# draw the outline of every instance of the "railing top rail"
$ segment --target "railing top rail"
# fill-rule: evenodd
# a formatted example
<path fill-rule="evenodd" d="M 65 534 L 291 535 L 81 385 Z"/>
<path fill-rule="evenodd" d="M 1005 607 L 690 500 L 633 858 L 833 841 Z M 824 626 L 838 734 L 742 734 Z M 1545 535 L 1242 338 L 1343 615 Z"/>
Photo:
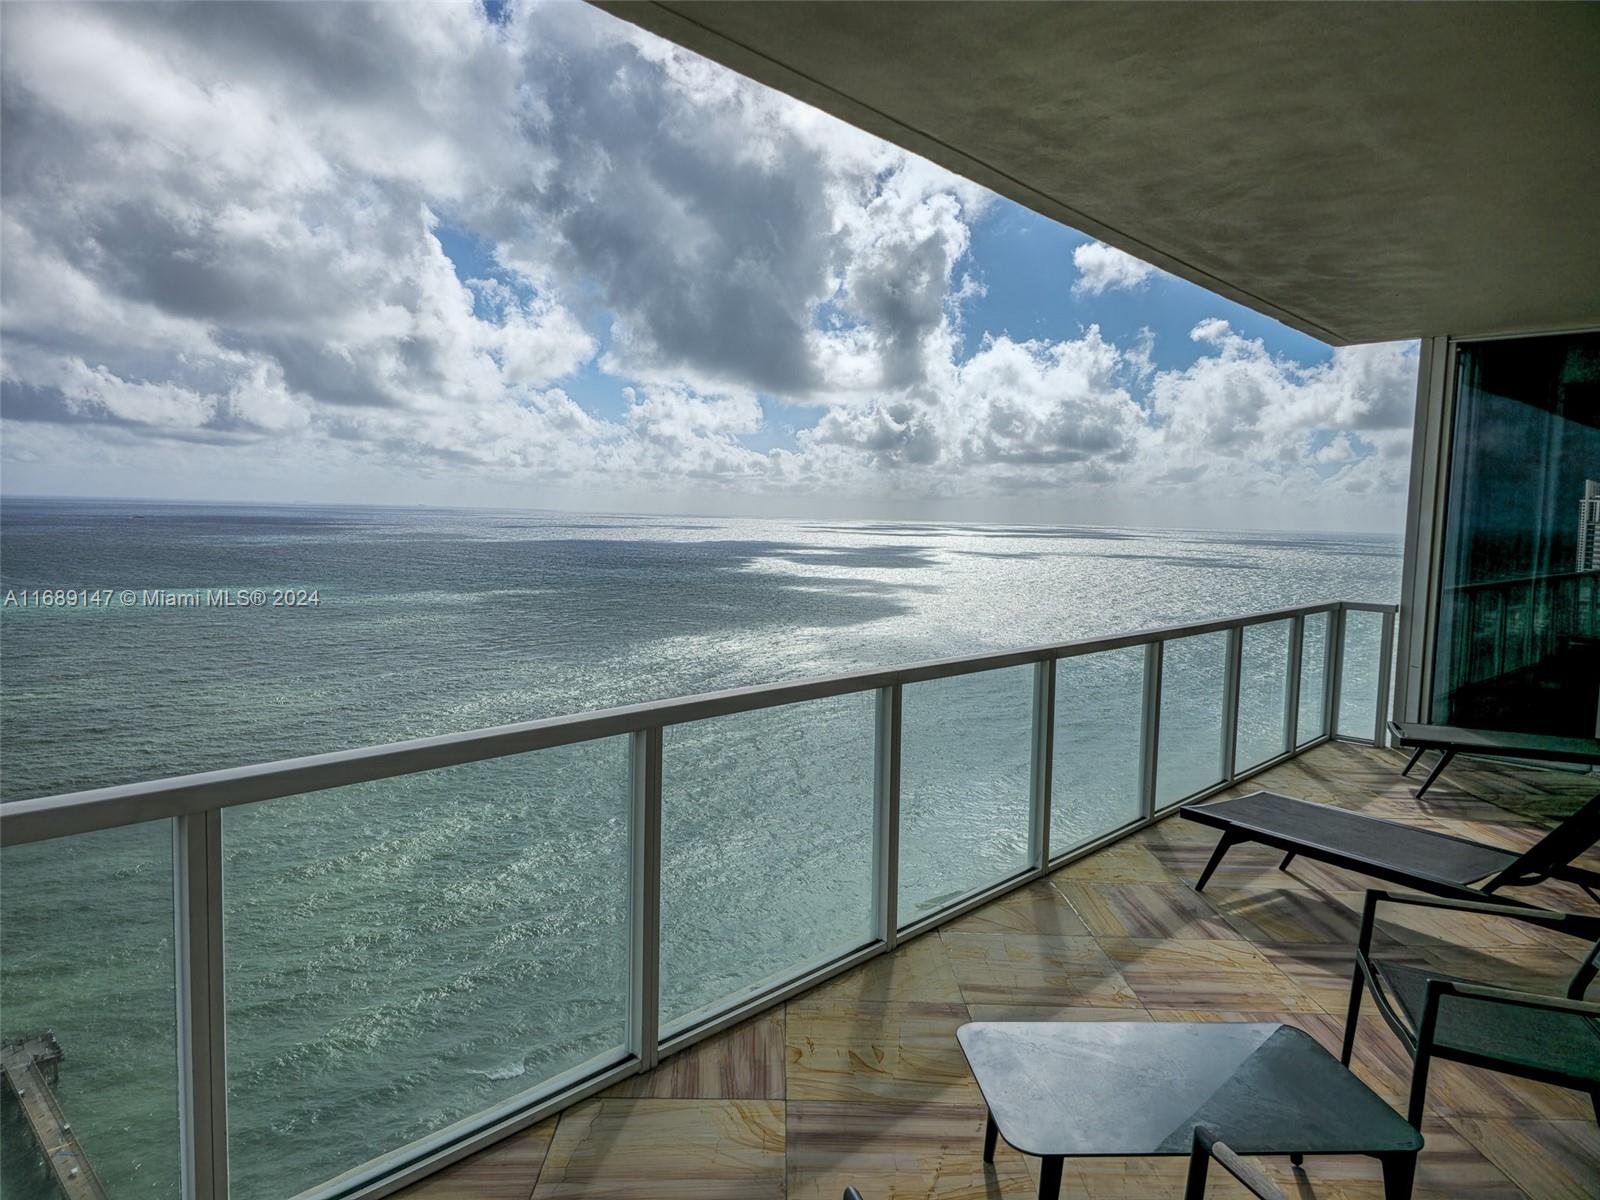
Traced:
<path fill-rule="evenodd" d="M 750 686 L 590 712 L 124 785 L 8 802 L 0 806 L 0 846 L 17 845 L 489 760 L 677 724 L 907 684 L 1078 656 L 1343 609 L 1358 611 L 1396 611 L 1394 605 L 1334 601 L 1006 651 L 946 658 L 892 668 L 876 668 L 802 680 Z"/>

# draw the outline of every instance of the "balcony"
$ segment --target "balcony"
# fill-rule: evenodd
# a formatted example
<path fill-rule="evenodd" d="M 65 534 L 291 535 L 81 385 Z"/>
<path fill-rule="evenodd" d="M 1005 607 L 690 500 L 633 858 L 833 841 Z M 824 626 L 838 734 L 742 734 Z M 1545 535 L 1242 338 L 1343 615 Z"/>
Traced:
<path fill-rule="evenodd" d="M 662 1199 L 719 1195 L 834 1200 L 848 1182 L 870 1197 L 1033 1197 L 1038 1160 L 1001 1148 L 991 1169 L 980 1161 L 984 1108 L 953 1035 L 965 1020 L 1278 1020 L 1302 1028 L 1337 1054 L 1362 891 L 1371 881 L 1301 860 L 1282 873 L 1275 850 L 1244 847 L 1231 854 L 1203 896 L 1190 886 L 1213 846 L 1213 834 L 1186 821 L 1150 825 L 673 1058 L 403 1193 L 407 1200 L 648 1195 Z M 1588 1197 L 1600 1191 L 1600 1140 L 1587 1099 L 1570 1092 L 1450 1064 L 1435 1068 L 1416 1197 Z M 1405 758 L 1396 752 L 1335 741 L 1271 768 L 1232 793 L 1267 788 L 1518 848 L 1531 842 L 1536 824 L 1494 803 L 1503 796 L 1586 799 L 1593 787 L 1587 776 L 1479 765 L 1454 767 L 1419 806 L 1397 773 Z M 1435 913 L 1413 925 L 1387 924 L 1394 954 L 1477 977 L 1559 988 L 1576 962 L 1564 949 L 1529 942 L 1478 918 L 1440 921 Z M 1186 1164 L 1180 1159 L 1069 1159 L 1063 1195 L 1090 1200 L 1180 1197 Z M 1300 1173 L 1284 1159 L 1260 1160 L 1288 1195 L 1359 1200 L 1382 1197 L 1380 1170 L 1371 1159 L 1310 1159 Z M 1381 1021 L 1368 1014 L 1357 1042 L 1356 1071 L 1380 1094 L 1403 1109 L 1410 1063 Z M 1216 1180 L 1210 1196 L 1244 1196 Z"/>
<path fill-rule="evenodd" d="M 1257 775 L 1288 792 L 1515 840 L 1532 826 L 1478 799 L 1446 792 L 1418 813 L 1378 749 L 1390 683 L 1395 610 L 1381 605 L 1330 603 L 1044 647 L 736 691 L 8 805 L 5 817 L 7 1023 L 57 1024 L 64 1047 L 62 1106 L 110 1187 L 240 1197 L 381 1195 L 447 1166 L 430 1195 L 477 1178 L 542 1195 L 828 1195 L 847 1174 L 882 1194 L 921 1194 L 978 1170 L 974 1094 L 952 1035 L 962 1020 L 1010 1012 L 1104 1019 L 1274 1013 L 1329 1039 L 1348 979 L 1356 878 L 1306 865 L 1284 875 L 1237 851 L 1204 899 L 1187 888 L 1211 835 L 1165 816 Z M 1424 1171 L 1515 1173 L 1517 1164 L 1473 1158 L 1474 1121 L 1512 1121 L 1505 1145 L 1550 1145 L 1546 1165 L 1586 1155 L 1594 1129 L 1572 1124 L 1573 1097 L 1465 1079 L 1434 1093 L 1445 1130 Z M 82 1014 L 30 1011 L 28 973 L 69 970 L 76 955 L 111 959 L 119 991 L 81 996 L 81 1009 L 115 1016 L 104 1044 L 75 1029 Z M 460 871 L 451 910 L 405 916 L 433 934 L 426 962 L 388 926 L 405 907 L 405 870 L 428 854 Z M 106 914 L 105 944 L 60 947 L 51 936 L 59 906 L 134 892 L 138 900 Z M 1364 1063 L 1386 1095 L 1399 1085 L 1374 1021 Z M 1511 946 L 1503 970 L 1551 971 L 1543 947 Z M 1165 1179 L 1155 1164 L 1104 1166 L 1105 1180 Z M 304 903 L 263 906 L 264 885 L 287 880 Z M 1422 955 L 1440 955 L 1432 925 L 1400 935 Z M 317 942 L 310 916 L 333 910 L 337 944 Z M 1482 772 L 1478 791 L 1520 786 L 1513 773 Z M 385 1106 L 381 1120 L 347 1115 L 375 1093 Z M 523 857 L 535 829 L 562 849 Z M 120 1129 L 95 1111 L 120 1094 Z M 1021 1184 L 1021 1160 L 1008 1160 L 998 1180 Z M 296 957 L 277 978 L 261 964 Z"/>

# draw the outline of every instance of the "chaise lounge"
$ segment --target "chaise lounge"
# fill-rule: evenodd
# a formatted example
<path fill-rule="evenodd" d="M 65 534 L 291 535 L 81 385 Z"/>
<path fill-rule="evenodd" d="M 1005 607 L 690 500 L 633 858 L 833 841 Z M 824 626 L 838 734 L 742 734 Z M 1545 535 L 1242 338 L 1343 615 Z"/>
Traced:
<path fill-rule="evenodd" d="M 1182 817 L 1221 830 L 1220 840 L 1194 887 L 1201 891 L 1229 849 L 1243 841 L 1264 844 L 1286 852 L 1279 869 L 1285 869 L 1297 855 L 1431 894 L 1460 899 L 1480 899 L 1506 887 L 1526 887 L 1552 879 L 1576 884 L 1599 902 L 1600 872 L 1571 864 L 1600 840 L 1600 792 L 1522 854 L 1418 827 L 1267 792 L 1258 792 L 1245 797 L 1181 809 Z M 1508 904 L 1522 903 L 1512 898 L 1502 898 Z"/>
<path fill-rule="evenodd" d="M 1594 766 L 1600 764 L 1600 738 L 1549 735 L 1510 731 L 1493 731 L 1390 720 L 1387 725 L 1398 745 L 1413 751 L 1400 775 L 1408 776 L 1423 754 L 1430 749 L 1438 751 L 1438 759 L 1414 795 L 1420 799 L 1458 753 L 1494 758 L 1510 758 Z"/>

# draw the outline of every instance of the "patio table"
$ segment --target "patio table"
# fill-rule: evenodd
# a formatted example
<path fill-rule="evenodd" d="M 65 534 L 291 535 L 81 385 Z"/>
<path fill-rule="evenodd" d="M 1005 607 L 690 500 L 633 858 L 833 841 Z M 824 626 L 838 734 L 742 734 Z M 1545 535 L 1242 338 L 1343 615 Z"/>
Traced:
<path fill-rule="evenodd" d="M 1303 1031 L 1287 1025 L 1258 1023 L 1064 1022 L 975 1022 L 961 1026 L 956 1035 L 988 1107 L 984 1159 L 992 1163 L 997 1134 L 1019 1152 L 1041 1158 L 1039 1200 L 1058 1198 L 1065 1157 L 1188 1156 L 1196 1124 L 1203 1124 L 1241 1155 L 1288 1154 L 1298 1163 L 1303 1155 L 1356 1154 L 1376 1156 L 1382 1164 L 1386 1200 L 1409 1198 L 1422 1137 L 1402 1117 Z"/>

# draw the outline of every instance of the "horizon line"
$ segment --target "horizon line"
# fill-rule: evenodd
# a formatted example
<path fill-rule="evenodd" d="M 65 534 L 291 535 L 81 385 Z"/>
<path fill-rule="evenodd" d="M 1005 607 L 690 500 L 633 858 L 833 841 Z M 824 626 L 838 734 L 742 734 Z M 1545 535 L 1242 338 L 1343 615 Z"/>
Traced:
<path fill-rule="evenodd" d="M 582 515 L 652 520 L 683 519 L 714 521 L 740 521 L 753 520 L 786 523 L 885 525 L 915 524 L 980 528 L 1131 530 L 1166 533 L 1202 533 L 1276 534 L 1293 537 L 1314 536 L 1356 536 L 1403 540 L 1403 533 L 1369 529 L 1325 529 L 1245 528 L 1053 522 L 952 520 L 947 519 L 778 516 L 738 516 L 701 512 L 645 512 L 624 509 L 537 507 L 498 505 L 375 502 L 371 501 L 264 500 L 82 495 L 59 493 L 16 493 L 0 490 L 0 505 L 13 501 L 53 501 L 230 507 L 282 507 L 368 509 L 402 512 L 424 511 Z"/>

